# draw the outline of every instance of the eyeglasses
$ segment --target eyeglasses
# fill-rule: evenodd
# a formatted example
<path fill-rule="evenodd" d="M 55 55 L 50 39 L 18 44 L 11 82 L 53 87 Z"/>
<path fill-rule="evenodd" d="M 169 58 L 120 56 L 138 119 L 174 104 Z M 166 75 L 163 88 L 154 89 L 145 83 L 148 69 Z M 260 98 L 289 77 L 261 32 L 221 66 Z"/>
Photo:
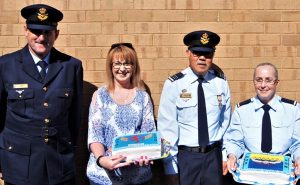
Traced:
<path fill-rule="evenodd" d="M 212 52 L 203 52 L 195 51 L 191 51 L 193 57 L 198 57 L 198 58 L 202 56 L 204 56 L 206 58 L 212 58 L 214 53 Z"/>
<path fill-rule="evenodd" d="M 257 85 L 262 85 L 263 81 L 266 85 L 273 85 L 277 83 L 279 81 L 277 79 L 273 80 L 274 79 L 268 79 L 256 78 L 255 80 L 254 78 L 254 83 Z"/>
<path fill-rule="evenodd" d="M 117 47 L 124 46 L 130 48 L 130 49 L 135 50 L 133 47 L 134 46 L 130 43 L 116 43 L 111 45 L 111 49 L 109 50 L 111 50 Z"/>
<path fill-rule="evenodd" d="M 114 69 L 120 69 L 122 65 L 123 66 L 124 66 L 125 69 L 131 69 L 133 64 L 132 63 L 124 62 L 126 63 L 117 62 L 113 62 L 113 65 L 112 65 Z"/>
<path fill-rule="evenodd" d="M 53 30 L 47 30 L 33 29 L 29 29 L 30 32 L 38 36 L 44 34 L 42 35 L 47 35 L 51 34 Z"/>

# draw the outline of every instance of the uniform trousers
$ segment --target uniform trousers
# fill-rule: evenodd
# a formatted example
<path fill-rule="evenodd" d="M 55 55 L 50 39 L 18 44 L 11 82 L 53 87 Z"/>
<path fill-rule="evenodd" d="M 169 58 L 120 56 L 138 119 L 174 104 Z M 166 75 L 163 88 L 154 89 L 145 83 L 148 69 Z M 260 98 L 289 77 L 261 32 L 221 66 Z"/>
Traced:
<path fill-rule="evenodd" d="M 75 179 L 74 179 L 61 183 L 55 185 L 75 185 Z M 17 184 L 13 184 L 6 182 L 5 181 L 4 185 L 15 185 Z M 43 185 L 49 185 L 47 184 L 49 183 L 45 184 Z"/>
<path fill-rule="evenodd" d="M 222 159 L 222 155 L 221 146 L 219 146 L 206 153 L 191 152 L 184 150 L 178 150 L 178 161 L 179 173 L 180 185 L 222 185 Z"/>
<path fill-rule="evenodd" d="M 145 182 L 147 183 L 137 184 L 126 184 L 127 185 L 151 185 L 151 182 Z M 96 183 L 90 180 L 90 185 L 102 185 L 97 183 Z M 122 185 L 126 185 L 124 184 L 122 184 Z M 114 183 L 113 185 L 115 185 Z"/>

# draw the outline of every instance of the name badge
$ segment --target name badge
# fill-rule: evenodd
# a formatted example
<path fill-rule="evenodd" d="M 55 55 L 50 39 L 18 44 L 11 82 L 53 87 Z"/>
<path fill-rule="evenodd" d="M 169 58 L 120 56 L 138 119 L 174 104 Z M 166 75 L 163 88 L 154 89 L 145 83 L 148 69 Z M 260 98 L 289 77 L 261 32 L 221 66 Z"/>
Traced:
<path fill-rule="evenodd" d="M 23 89 L 21 88 L 25 89 L 23 88 L 28 88 L 28 84 L 13 84 L 13 88 L 16 89 Z"/>
<path fill-rule="evenodd" d="M 180 96 L 180 98 L 192 98 L 192 97 L 191 93 L 181 93 Z"/>
<path fill-rule="evenodd" d="M 187 91 L 186 89 L 182 89 L 182 93 L 180 94 L 180 98 L 184 100 L 185 101 L 186 101 L 192 98 L 192 94 L 188 92 Z"/>

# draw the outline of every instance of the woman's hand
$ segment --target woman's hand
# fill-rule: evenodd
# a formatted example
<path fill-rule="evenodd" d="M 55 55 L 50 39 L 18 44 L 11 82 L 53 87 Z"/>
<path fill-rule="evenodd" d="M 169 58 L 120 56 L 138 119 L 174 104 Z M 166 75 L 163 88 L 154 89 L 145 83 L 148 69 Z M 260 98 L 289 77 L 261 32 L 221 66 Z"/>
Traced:
<path fill-rule="evenodd" d="M 294 163 L 294 169 L 295 167 L 294 172 L 296 174 L 294 175 L 299 176 L 300 172 L 300 157 L 298 157 Z"/>
<path fill-rule="evenodd" d="M 137 165 L 142 166 L 146 166 L 150 164 L 151 164 L 155 163 L 151 160 L 149 160 L 147 156 L 140 156 L 140 158 L 134 161 L 134 164 Z"/>
<path fill-rule="evenodd" d="M 228 156 L 227 163 L 227 167 L 229 171 L 236 171 L 237 167 L 237 159 L 235 155 L 233 154 L 229 154 Z"/>
<path fill-rule="evenodd" d="M 227 161 L 223 161 L 222 163 L 223 175 L 225 176 L 228 172 Z"/>
<path fill-rule="evenodd" d="M 126 156 L 118 155 L 114 155 L 116 156 L 105 156 L 100 159 L 99 162 L 102 167 L 106 169 L 111 170 L 126 166 L 128 166 L 131 164 L 128 162 L 126 162 Z"/>

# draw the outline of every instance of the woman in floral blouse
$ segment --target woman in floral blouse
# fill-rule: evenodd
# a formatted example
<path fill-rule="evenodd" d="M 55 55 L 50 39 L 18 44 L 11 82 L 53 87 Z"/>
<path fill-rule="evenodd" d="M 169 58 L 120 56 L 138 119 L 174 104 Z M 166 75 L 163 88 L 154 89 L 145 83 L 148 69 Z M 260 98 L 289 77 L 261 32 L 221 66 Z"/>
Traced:
<path fill-rule="evenodd" d="M 94 93 L 90 107 L 89 118 L 88 141 L 88 147 L 91 152 L 87 168 L 87 174 L 91 185 L 116 185 L 139 184 L 146 184 L 151 180 L 152 176 L 151 170 L 149 165 L 153 161 L 149 161 L 146 156 L 143 156 L 132 164 L 128 162 L 124 162 L 127 156 L 112 156 L 111 151 L 113 138 L 121 135 L 155 131 L 156 129 L 153 114 L 153 106 L 150 98 L 148 94 L 145 90 L 145 86 L 140 76 L 140 68 L 136 52 L 130 43 L 118 43 L 112 45 L 107 56 L 106 69 L 108 80 L 107 85 L 101 87 Z"/>

